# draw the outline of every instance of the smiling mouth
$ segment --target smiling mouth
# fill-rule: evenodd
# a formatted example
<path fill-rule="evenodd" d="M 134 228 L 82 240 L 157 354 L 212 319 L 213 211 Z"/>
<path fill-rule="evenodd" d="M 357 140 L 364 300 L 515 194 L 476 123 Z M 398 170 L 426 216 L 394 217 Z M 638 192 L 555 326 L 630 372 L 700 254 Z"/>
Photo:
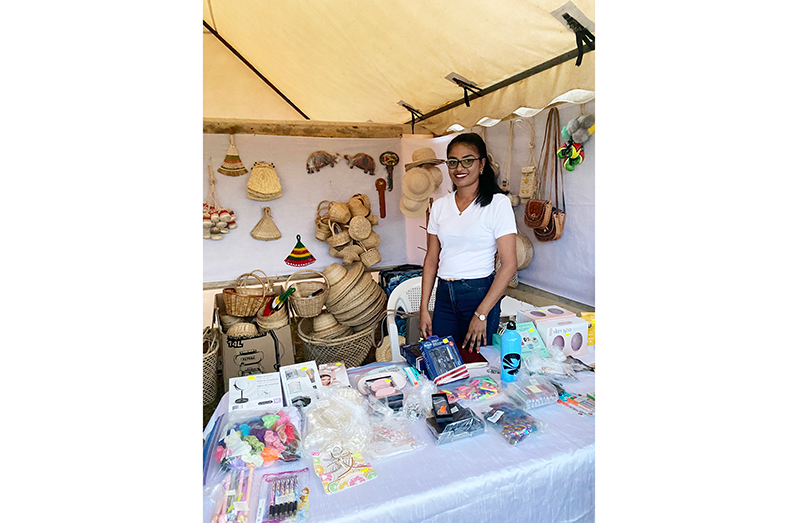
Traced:
<path fill-rule="evenodd" d="M 467 177 L 468 173 L 464 173 L 460 174 L 454 174 L 455 178 L 460 179 Z"/>

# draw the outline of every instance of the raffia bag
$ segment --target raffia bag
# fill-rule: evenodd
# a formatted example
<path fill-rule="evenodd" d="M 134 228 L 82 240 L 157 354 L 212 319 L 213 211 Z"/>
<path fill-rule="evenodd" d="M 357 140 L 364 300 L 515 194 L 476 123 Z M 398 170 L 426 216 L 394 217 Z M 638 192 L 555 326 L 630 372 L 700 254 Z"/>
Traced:
<path fill-rule="evenodd" d="M 304 269 L 291 274 L 286 281 L 286 290 L 294 286 L 295 290 L 289 297 L 289 302 L 296 315 L 303 318 L 311 318 L 320 314 L 323 309 L 329 286 L 325 275 L 317 271 L 308 269 Z M 313 281 L 291 282 L 291 279 L 297 275 L 302 273 L 311 274 L 322 278 L 323 281 Z"/>
<path fill-rule="evenodd" d="M 274 164 L 265 162 L 255 162 L 247 184 L 247 198 L 258 201 L 270 201 L 282 197 L 282 191 L 281 186 Z"/>
<path fill-rule="evenodd" d="M 366 248 L 361 241 L 356 241 L 355 244 L 359 245 L 364 248 L 364 252 L 360 254 L 360 260 L 366 268 L 373 266 L 381 261 L 381 255 L 376 247 L 370 248 Z"/>
<path fill-rule="evenodd" d="M 265 304 L 268 299 L 274 295 L 272 282 L 261 270 L 256 270 L 239 276 L 235 281 L 233 287 L 223 289 L 222 294 L 226 311 L 228 315 L 241 317 L 248 316 L 254 316 L 261 307 Z M 251 278 L 256 279 L 261 286 L 260 288 L 248 288 L 247 280 Z M 266 277 L 268 284 L 256 274 L 256 272 L 261 272 Z"/>
<path fill-rule="evenodd" d="M 348 206 L 346 203 L 336 202 L 332 201 L 330 205 L 328 213 L 330 222 L 342 224 L 347 224 L 351 218 L 351 214 Z"/>
<path fill-rule="evenodd" d="M 318 241 L 325 241 L 331 234 L 329 223 L 329 214 L 330 201 L 324 200 L 318 203 L 315 221 L 316 225 L 316 232 L 315 236 Z"/>
<path fill-rule="evenodd" d="M 386 316 L 386 311 L 382 311 L 375 321 L 360 331 L 352 335 L 334 339 L 322 339 L 312 336 L 313 322 L 312 318 L 304 318 L 298 322 L 297 332 L 302 344 L 305 355 L 308 360 L 314 360 L 318 363 L 333 363 L 337 361 L 343 361 L 347 368 L 356 367 L 362 365 L 371 350 L 376 348 L 378 343 L 376 338 L 381 334 L 381 320 Z"/>
<path fill-rule="evenodd" d="M 351 239 L 347 228 L 339 223 L 335 222 L 329 222 L 331 233 L 330 237 L 326 241 L 333 247 L 339 247 L 348 243 Z"/>

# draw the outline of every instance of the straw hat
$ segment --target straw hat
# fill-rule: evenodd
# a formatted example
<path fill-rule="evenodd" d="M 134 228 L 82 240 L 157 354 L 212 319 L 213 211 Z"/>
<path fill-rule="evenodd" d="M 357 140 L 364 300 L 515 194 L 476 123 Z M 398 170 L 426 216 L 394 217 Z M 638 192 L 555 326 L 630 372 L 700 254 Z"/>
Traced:
<path fill-rule="evenodd" d="M 364 273 L 352 289 L 345 294 L 347 295 L 336 303 L 329 306 L 328 309 L 337 319 L 339 315 L 345 314 L 355 308 L 372 294 L 373 290 L 372 284 L 379 287 L 369 273 Z"/>
<path fill-rule="evenodd" d="M 413 218 L 425 217 L 427 208 L 426 202 L 420 202 L 402 197 L 400 200 L 400 210 L 406 217 Z"/>
<path fill-rule="evenodd" d="M 431 173 L 436 189 L 441 186 L 443 179 L 443 174 L 440 168 L 436 166 L 432 165 L 424 165 L 424 167 Z"/>
<path fill-rule="evenodd" d="M 348 270 L 338 263 L 331 264 L 322 271 L 330 285 L 325 303 L 329 306 L 336 303 L 353 287 L 364 272 L 364 265 L 358 262 L 352 265 Z"/>
<path fill-rule="evenodd" d="M 419 167 L 407 170 L 401 180 L 403 196 L 418 201 L 422 201 L 429 197 L 436 189 L 433 177 L 429 170 Z"/>
<path fill-rule="evenodd" d="M 312 336 L 320 338 L 328 338 L 339 337 L 343 332 L 350 331 L 349 327 L 339 324 L 333 315 L 326 311 L 324 311 L 317 316 L 313 318 L 313 329 Z"/>
<path fill-rule="evenodd" d="M 413 162 L 404 165 L 406 170 L 426 164 L 438 165 L 446 162 L 445 160 L 437 158 L 434 150 L 428 147 L 424 147 L 413 152 L 412 156 Z"/>
<path fill-rule="evenodd" d="M 516 238 L 516 250 L 518 266 L 518 269 L 525 269 L 531 262 L 533 255 L 533 248 L 531 240 L 528 237 L 521 233 L 517 233 Z"/>

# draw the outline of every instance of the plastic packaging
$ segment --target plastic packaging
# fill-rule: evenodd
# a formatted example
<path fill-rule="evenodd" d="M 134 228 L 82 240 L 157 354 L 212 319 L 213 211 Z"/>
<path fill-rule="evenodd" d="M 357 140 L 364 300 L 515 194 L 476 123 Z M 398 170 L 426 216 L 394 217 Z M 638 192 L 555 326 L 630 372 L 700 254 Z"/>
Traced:
<path fill-rule="evenodd" d="M 550 356 L 549 358 L 542 358 L 535 350 L 523 360 L 523 366 L 529 373 L 543 376 L 554 380 L 563 381 L 578 381 L 572 366 L 566 362 L 566 358 L 560 348 L 553 346 L 548 349 Z"/>
<path fill-rule="evenodd" d="M 494 379 L 488 376 L 482 376 L 477 378 L 464 380 L 448 384 L 444 387 L 438 388 L 439 392 L 445 393 L 450 403 L 458 401 L 479 401 L 491 398 L 500 392 L 498 385 Z"/>
<path fill-rule="evenodd" d="M 523 410 L 528 410 L 558 402 L 558 392 L 548 379 L 541 376 L 530 375 L 520 378 L 515 382 L 508 384 L 506 394 L 520 405 Z"/>
<path fill-rule="evenodd" d="M 462 406 L 457 401 L 449 405 L 452 416 L 452 421 L 442 426 L 436 421 L 435 417 L 427 417 L 426 424 L 434 438 L 436 445 L 446 444 L 458 440 L 475 436 L 485 432 L 485 423 L 469 408 Z"/>
<path fill-rule="evenodd" d="M 482 414 L 485 422 L 502 436 L 510 445 L 515 445 L 526 439 L 531 435 L 540 433 L 543 428 L 543 424 L 524 411 L 517 405 L 507 401 L 491 404 L 487 411 Z"/>
<path fill-rule="evenodd" d="M 514 321 L 509 321 L 505 330 L 501 337 L 501 381 L 505 384 L 515 381 L 521 362 L 521 336 L 516 330 L 516 325 Z"/>
<path fill-rule="evenodd" d="M 253 495 L 257 495 L 257 490 L 253 488 L 253 483 L 258 480 L 253 466 L 228 471 L 222 481 L 212 489 L 211 497 L 214 507 L 210 517 L 210 523 L 226 523 L 230 521 L 245 521 L 249 520 L 250 503 Z"/>
<path fill-rule="evenodd" d="M 257 515 L 254 523 L 270 523 L 275 522 L 294 523 L 308 520 L 310 516 L 309 468 L 299 470 L 263 475 L 258 503 Z"/>
<path fill-rule="evenodd" d="M 318 450 L 336 445 L 359 452 L 365 449 L 371 438 L 367 409 L 368 405 L 363 395 L 355 389 L 348 387 L 327 388 L 325 393 L 310 407 L 305 411 L 306 421 L 306 432 L 304 438 L 305 449 Z"/>

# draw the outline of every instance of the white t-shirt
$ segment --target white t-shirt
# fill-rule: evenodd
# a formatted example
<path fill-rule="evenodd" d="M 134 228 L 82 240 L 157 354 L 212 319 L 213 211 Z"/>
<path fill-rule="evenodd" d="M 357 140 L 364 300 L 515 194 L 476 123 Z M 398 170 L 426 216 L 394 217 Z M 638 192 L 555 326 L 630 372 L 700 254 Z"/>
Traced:
<path fill-rule="evenodd" d="M 442 278 L 456 278 L 471 279 L 489 276 L 494 270 L 494 257 L 497 250 L 496 239 L 504 235 L 517 233 L 515 217 L 510 200 L 505 194 L 494 194 L 491 203 L 485 208 L 473 202 L 460 214 L 455 201 L 455 193 L 451 193 L 434 201 L 431 209 L 427 232 L 438 236 L 441 246 L 438 270 L 438 276 Z"/>

